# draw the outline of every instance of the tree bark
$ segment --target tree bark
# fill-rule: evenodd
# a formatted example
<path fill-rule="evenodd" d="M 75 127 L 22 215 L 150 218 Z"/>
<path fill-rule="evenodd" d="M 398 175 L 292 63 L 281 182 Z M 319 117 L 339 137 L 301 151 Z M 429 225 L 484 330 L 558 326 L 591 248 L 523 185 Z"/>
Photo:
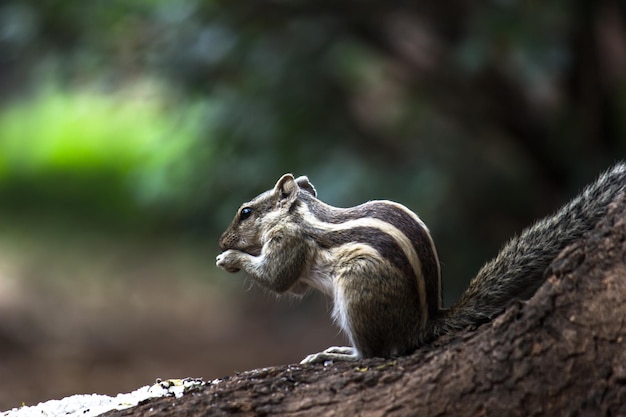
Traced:
<path fill-rule="evenodd" d="M 163 398 L 149 401 L 131 409 L 109 412 L 107 416 L 219 416 L 223 415 L 356 416 L 591 416 L 626 416 L 626 195 L 612 205 L 608 215 L 584 238 L 564 250 L 546 271 L 547 281 L 529 301 L 513 303 L 499 318 L 476 329 L 442 339 L 410 356 L 391 360 L 374 359 L 351 363 L 308 366 L 292 365 L 254 370 L 228 377 L 179 398 Z"/>

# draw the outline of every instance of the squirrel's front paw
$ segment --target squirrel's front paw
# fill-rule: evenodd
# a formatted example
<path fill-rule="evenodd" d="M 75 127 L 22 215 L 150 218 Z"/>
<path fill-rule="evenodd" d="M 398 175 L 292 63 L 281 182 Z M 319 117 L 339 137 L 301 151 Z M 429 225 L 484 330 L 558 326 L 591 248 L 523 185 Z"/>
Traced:
<path fill-rule="evenodd" d="M 218 255 L 216 259 L 216 265 L 221 268 L 228 272 L 232 273 L 236 273 L 241 269 L 238 262 L 237 251 L 229 249 Z"/>

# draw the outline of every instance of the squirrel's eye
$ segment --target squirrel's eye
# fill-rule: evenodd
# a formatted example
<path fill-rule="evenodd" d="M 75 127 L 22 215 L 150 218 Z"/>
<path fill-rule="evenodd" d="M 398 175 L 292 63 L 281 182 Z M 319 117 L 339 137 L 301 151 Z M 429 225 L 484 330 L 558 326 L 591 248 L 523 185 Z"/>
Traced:
<path fill-rule="evenodd" d="M 247 207 L 244 208 L 240 210 L 240 220 L 244 220 L 248 218 L 252 213 L 252 209 Z"/>

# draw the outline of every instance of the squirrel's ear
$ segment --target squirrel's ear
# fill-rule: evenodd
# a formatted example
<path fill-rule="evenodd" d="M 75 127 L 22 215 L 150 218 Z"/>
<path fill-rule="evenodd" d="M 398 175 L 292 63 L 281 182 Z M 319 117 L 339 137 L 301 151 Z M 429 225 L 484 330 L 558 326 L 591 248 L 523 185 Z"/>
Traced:
<path fill-rule="evenodd" d="M 315 197 L 317 197 L 317 193 L 315 188 L 309 181 L 309 179 L 305 176 L 300 176 L 295 180 L 298 186 L 303 190 L 309 193 Z"/>
<path fill-rule="evenodd" d="M 292 174 L 284 174 L 277 182 L 274 188 L 274 194 L 278 196 L 280 202 L 291 202 L 295 200 L 297 196 L 298 186 Z"/>

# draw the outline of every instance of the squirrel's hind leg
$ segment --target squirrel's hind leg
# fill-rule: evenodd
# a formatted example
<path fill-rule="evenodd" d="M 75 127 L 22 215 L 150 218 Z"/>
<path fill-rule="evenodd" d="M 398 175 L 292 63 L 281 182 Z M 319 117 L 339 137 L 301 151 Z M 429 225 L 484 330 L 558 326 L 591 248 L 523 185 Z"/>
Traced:
<path fill-rule="evenodd" d="M 334 346 L 328 348 L 321 352 L 309 355 L 302 360 L 299 364 L 307 364 L 322 363 L 330 360 L 335 361 L 357 361 L 360 357 L 355 348 L 351 347 L 340 347 Z"/>

